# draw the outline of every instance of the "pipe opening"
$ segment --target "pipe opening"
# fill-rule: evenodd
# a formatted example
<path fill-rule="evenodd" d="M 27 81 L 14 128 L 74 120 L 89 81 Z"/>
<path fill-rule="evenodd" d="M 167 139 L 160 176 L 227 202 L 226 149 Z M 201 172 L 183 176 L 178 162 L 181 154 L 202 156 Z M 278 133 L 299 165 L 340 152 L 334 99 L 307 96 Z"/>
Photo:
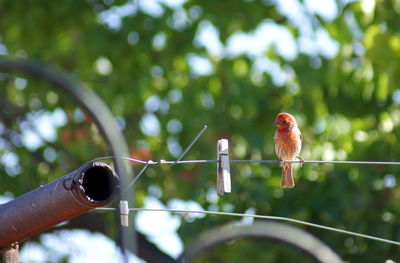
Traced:
<path fill-rule="evenodd" d="M 84 191 L 86 196 L 92 200 L 90 201 L 99 202 L 103 202 L 110 198 L 115 192 L 115 189 L 117 185 L 117 181 L 112 170 L 107 166 L 95 166 L 90 168 L 83 174 L 82 181 L 82 187 Z"/>

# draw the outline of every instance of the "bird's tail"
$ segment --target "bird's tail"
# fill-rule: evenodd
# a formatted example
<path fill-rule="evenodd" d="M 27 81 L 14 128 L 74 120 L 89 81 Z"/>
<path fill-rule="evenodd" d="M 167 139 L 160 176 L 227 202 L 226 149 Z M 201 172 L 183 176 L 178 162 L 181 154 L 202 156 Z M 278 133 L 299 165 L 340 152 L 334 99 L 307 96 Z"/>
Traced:
<path fill-rule="evenodd" d="M 293 177 L 292 168 L 292 164 L 290 163 L 284 163 L 286 164 L 282 164 L 282 174 L 281 187 L 284 188 L 293 188 L 295 185 Z"/>

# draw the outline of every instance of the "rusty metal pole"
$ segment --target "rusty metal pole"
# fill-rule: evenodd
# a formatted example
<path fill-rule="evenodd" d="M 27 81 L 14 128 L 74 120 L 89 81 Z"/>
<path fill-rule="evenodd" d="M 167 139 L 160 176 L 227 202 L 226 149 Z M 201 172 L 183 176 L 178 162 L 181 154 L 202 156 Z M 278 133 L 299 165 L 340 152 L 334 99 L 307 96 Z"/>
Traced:
<path fill-rule="evenodd" d="M 96 208 L 110 203 L 114 198 L 119 189 L 119 180 L 111 168 L 107 164 L 100 162 L 92 162 L 84 165 L 79 169 L 48 184 L 42 186 L 7 203 L 0 205 L 0 248 L 6 249 L 13 245 L 41 232 L 57 224 L 75 217 Z"/>

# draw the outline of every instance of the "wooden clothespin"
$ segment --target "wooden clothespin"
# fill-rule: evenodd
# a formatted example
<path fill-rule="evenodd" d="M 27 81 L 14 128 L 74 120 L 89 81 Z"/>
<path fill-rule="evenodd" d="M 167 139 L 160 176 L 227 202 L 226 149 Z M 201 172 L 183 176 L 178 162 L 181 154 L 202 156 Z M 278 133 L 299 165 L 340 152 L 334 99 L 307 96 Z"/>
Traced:
<path fill-rule="evenodd" d="M 129 210 L 128 201 L 124 200 L 121 200 L 119 206 L 120 204 L 120 216 L 121 226 L 128 227 L 129 225 Z"/>
<path fill-rule="evenodd" d="M 231 191 L 231 187 L 230 170 L 228 140 L 226 139 L 220 139 L 217 143 L 217 155 L 218 159 L 217 166 L 217 193 L 221 196 L 223 196 L 225 192 L 226 193 L 230 193 Z"/>

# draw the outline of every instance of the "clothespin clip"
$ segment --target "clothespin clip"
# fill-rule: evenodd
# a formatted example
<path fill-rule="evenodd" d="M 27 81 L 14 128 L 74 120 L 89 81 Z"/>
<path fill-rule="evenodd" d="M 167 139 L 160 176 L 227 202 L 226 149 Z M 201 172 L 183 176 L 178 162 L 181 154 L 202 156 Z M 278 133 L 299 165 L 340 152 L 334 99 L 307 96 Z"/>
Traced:
<path fill-rule="evenodd" d="M 120 207 L 120 216 L 121 226 L 128 227 L 129 225 L 129 210 L 128 201 L 126 200 L 121 200 L 119 205 Z"/>
<path fill-rule="evenodd" d="M 217 193 L 221 196 L 223 196 L 225 192 L 226 193 L 230 193 L 231 191 L 230 167 L 229 158 L 228 139 L 220 139 L 217 143 L 217 155 L 218 159 L 217 166 Z"/>

